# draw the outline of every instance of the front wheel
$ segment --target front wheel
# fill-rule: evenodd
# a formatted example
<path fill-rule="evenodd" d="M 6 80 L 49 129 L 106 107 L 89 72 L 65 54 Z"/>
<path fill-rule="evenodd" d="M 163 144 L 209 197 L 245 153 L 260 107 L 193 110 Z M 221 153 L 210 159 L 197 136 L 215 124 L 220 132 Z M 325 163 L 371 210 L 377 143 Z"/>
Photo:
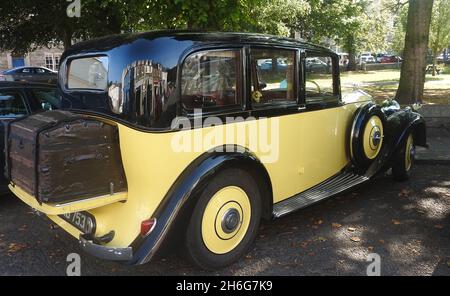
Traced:
<path fill-rule="evenodd" d="M 415 147 L 413 137 L 414 136 L 410 133 L 406 138 L 401 145 L 400 149 L 395 153 L 392 168 L 392 173 L 395 180 L 400 181 L 404 181 L 409 178 L 411 169 L 413 165 L 415 157 Z"/>
<path fill-rule="evenodd" d="M 255 237 L 259 226 L 261 215 L 261 196 L 257 184 L 250 174 L 240 169 L 228 169 L 218 174 L 206 187 L 202 193 L 193 212 L 186 234 L 186 251 L 192 262 L 204 269 L 217 269 L 229 265 L 240 258 L 249 248 Z"/>

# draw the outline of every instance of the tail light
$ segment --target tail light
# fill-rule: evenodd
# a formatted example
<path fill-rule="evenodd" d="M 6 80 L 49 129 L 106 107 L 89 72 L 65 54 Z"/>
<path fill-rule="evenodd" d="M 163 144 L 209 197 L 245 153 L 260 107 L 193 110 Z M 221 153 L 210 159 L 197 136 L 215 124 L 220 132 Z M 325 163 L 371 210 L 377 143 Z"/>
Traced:
<path fill-rule="evenodd" d="M 141 235 L 144 236 L 145 236 L 151 233 L 155 227 L 157 222 L 156 218 L 152 218 L 145 220 L 141 222 Z"/>

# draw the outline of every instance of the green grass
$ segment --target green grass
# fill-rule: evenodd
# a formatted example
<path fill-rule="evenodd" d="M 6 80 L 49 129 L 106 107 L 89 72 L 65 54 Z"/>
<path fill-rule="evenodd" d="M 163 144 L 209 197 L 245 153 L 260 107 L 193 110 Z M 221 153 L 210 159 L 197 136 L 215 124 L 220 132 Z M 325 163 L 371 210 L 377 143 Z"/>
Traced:
<path fill-rule="evenodd" d="M 400 75 L 400 71 L 395 69 L 388 69 L 390 70 L 368 71 L 361 71 L 345 72 L 341 74 L 341 83 L 343 90 L 350 85 L 357 84 L 361 85 L 360 88 L 372 95 L 376 101 L 380 101 L 394 97 L 398 86 Z M 432 76 L 431 74 L 427 74 L 425 78 L 424 97 L 424 102 L 431 104 L 450 104 L 450 66 L 446 66 L 440 75 Z"/>
<path fill-rule="evenodd" d="M 443 70 L 442 74 L 449 74 L 450 76 L 450 65 L 446 65 Z"/>

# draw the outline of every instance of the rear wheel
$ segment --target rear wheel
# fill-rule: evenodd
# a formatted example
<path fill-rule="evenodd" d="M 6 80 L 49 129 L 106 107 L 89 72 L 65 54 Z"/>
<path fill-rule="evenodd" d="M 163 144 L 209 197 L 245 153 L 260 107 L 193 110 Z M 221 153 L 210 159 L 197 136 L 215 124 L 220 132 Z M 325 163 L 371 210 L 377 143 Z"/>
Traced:
<path fill-rule="evenodd" d="M 395 180 L 400 181 L 404 181 L 409 178 L 411 169 L 413 165 L 415 156 L 415 147 L 413 137 L 411 132 L 406 138 L 401 145 L 400 149 L 395 153 L 392 168 L 392 173 Z"/>
<path fill-rule="evenodd" d="M 202 193 L 192 215 L 186 234 L 186 249 L 188 257 L 197 265 L 204 269 L 217 269 L 228 265 L 239 259 L 248 249 L 255 238 L 260 221 L 261 213 L 261 202 L 259 190 L 257 184 L 250 174 L 240 169 L 227 169 L 216 176 L 206 187 Z"/>

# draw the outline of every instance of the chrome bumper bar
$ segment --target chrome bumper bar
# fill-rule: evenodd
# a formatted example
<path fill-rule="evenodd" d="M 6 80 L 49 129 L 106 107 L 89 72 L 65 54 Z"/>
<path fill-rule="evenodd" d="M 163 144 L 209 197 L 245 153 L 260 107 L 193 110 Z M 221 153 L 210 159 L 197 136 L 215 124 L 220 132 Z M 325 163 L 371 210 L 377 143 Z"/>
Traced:
<path fill-rule="evenodd" d="M 117 261 L 130 261 L 133 257 L 133 251 L 131 247 L 120 248 L 103 246 L 95 243 L 91 240 L 88 240 L 81 236 L 80 235 L 79 243 L 83 250 L 88 253 L 99 258 L 108 260 Z"/>

